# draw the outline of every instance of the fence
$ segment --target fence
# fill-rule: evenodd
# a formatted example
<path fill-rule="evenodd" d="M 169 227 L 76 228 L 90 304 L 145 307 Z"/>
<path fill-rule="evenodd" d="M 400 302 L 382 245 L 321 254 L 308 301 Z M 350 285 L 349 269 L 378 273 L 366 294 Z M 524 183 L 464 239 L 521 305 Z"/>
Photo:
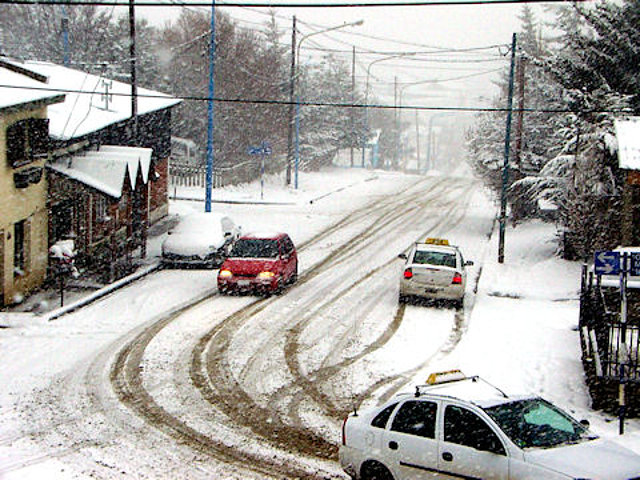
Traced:
<path fill-rule="evenodd" d="M 620 382 L 626 383 L 626 393 L 627 413 L 636 416 L 640 415 L 640 317 L 635 314 L 628 317 L 625 323 L 621 322 L 619 310 L 620 294 L 619 289 L 604 288 L 583 268 L 580 302 L 580 317 L 579 322 L 583 365 L 594 408 L 616 413 L 618 406 Z M 636 312 L 638 308 L 630 308 L 629 312 Z"/>
<path fill-rule="evenodd" d="M 176 198 L 178 188 L 189 187 L 204 189 L 206 185 L 206 165 L 202 164 L 198 165 L 181 161 L 178 159 L 172 158 L 169 163 L 169 178 L 168 182 L 169 194 L 172 198 Z M 260 172 L 260 164 L 258 160 L 254 158 L 231 166 L 214 168 L 213 173 L 212 182 L 213 188 L 220 188 L 229 185 L 236 185 L 242 183 L 247 183 L 259 178 Z M 277 169 L 279 164 L 272 162 L 271 170 Z"/>
<path fill-rule="evenodd" d="M 206 166 L 202 165 L 195 165 L 187 163 L 172 162 L 169 165 L 169 186 L 171 190 L 177 187 L 197 187 L 204 188 L 206 185 Z M 218 188 L 223 186 L 223 181 L 221 173 L 214 170 L 212 179 L 213 187 Z"/>

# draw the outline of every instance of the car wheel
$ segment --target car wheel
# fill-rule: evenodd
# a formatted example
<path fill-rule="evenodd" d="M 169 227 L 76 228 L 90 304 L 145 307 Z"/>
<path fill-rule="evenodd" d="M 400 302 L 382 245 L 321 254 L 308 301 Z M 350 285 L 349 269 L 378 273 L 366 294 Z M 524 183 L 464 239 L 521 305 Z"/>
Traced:
<path fill-rule="evenodd" d="M 298 278 L 298 265 L 297 262 L 295 268 L 294 272 L 289 279 L 289 283 L 292 284 L 296 283 Z"/>
<path fill-rule="evenodd" d="M 388 469 L 383 465 L 377 462 L 370 462 L 364 464 L 362 468 L 361 475 L 361 480 L 394 480 L 392 475 Z"/>
<path fill-rule="evenodd" d="M 400 304 L 404 304 L 407 303 L 407 297 L 405 295 L 401 294 L 399 294 L 398 301 Z"/>

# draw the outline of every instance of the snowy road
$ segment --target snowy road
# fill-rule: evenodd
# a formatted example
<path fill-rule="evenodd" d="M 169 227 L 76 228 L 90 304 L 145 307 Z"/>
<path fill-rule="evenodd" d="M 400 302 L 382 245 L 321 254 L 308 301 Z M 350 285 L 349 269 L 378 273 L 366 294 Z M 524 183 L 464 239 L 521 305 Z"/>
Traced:
<path fill-rule="evenodd" d="M 24 478 L 46 465 L 53 478 L 345 478 L 335 461 L 341 420 L 354 403 L 383 397 L 400 388 L 433 360 L 446 356 L 465 334 L 468 311 L 397 305 L 398 277 L 402 263 L 396 255 L 424 236 L 448 236 L 476 263 L 470 278 L 476 280 L 492 227 L 493 213 L 473 179 L 409 178 L 391 188 L 351 203 L 354 207 L 298 240 L 301 270 L 299 282 L 279 297 L 217 296 L 213 272 L 160 271 L 55 324 L 70 339 L 69 348 L 78 348 L 76 360 L 60 366 L 52 382 L 32 378 L 38 389 L 23 399 L 9 413 L 0 447 L 0 472 L 8 478 Z M 42 372 L 33 369 L 33 376 L 49 376 L 45 365 Z M 85 329 L 97 329 L 101 334 L 83 336 Z M 473 308 L 472 294 L 465 309 Z"/>

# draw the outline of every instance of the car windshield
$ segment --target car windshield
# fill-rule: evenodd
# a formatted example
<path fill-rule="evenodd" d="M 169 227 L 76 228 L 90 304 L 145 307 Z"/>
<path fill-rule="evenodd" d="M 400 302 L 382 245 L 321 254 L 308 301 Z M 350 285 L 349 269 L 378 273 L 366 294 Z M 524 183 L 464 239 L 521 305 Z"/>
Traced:
<path fill-rule="evenodd" d="M 447 252 L 425 251 L 418 250 L 415 253 L 413 260 L 413 264 L 427 264 L 437 266 L 443 266 L 455 268 L 456 262 L 455 254 Z"/>
<path fill-rule="evenodd" d="M 230 254 L 230 257 L 241 258 L 276 258 L 278 255 L 278 244 L 277 240 L 269 239 L 240 239 L 234 245 Z"/>
<path fill-rule="evenodd" d="M 563 444 L 572 443 L 595 438 L 588 435 L 586 428 L 561 410 L 541 398 L 536 398 L 507 403 L 484 409 L 487 413 L 499 426 L 512 441 L 521 448 L 536 447 L 552 447 Z"/>

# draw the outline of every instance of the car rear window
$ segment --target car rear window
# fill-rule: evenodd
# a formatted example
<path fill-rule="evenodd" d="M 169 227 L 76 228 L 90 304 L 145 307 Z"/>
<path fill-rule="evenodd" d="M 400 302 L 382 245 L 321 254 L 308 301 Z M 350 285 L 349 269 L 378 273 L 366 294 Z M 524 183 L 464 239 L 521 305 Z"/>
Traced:
<path fill-rule="evenodd" d="M 398 403 L 397 402 L 382 410 L 372 421 L 371 424 L 374 427 L 381 428 L 385 428 L 389 418 L 394 410 Z"/>
<path fill-rule="evenodd" d="M 456 267 L 456 257 L 454 253 L 441 252 L 427 251 L 421 251 L 419 250 L 415 252 L 413 260 L 413 264 L 427 264 L 437 266 L 444 266 L 454 268 Z"/>
<path fill-rule="evenodd" d="M 230 257 L 241 258 L 276 258 L 278 255 L 278 244 L 277 240 L 269 239 L 239 239 L 235 244 L 230 254 Z"/>

